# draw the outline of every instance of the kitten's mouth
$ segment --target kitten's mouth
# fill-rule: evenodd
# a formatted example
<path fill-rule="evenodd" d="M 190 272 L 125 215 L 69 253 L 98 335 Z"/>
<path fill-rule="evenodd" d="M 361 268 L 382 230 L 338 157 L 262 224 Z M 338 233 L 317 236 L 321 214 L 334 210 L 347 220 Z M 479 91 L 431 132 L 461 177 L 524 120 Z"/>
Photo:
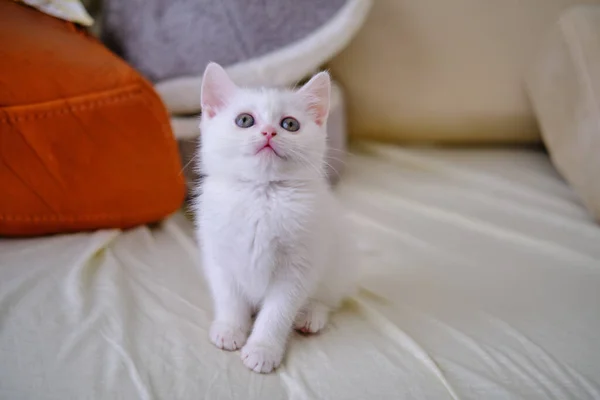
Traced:
<path fill-rule="evenodd" d="M 271 146 L 272 145 L 268 142 L 262 146 L 256 153 L 257 154 L 258 154 L 265 151 L 270 152 L 271 152 L 275 155 L 280 158 L 284 158 Z"/>

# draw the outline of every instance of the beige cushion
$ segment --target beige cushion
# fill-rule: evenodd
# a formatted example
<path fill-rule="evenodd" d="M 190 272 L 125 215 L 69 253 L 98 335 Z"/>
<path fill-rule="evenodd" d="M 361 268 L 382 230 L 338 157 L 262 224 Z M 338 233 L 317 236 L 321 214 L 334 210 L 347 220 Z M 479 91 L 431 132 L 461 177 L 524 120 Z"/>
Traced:
<path fill-rule="evenodd" d="M 540 42 L 565 8 L 578 3 L 600 2 L 591 0 L 376 0 L 364 27 L 350 45 L 330 65 L 332 72 L 347 90 L 351 135 L 394 140 L 416 140 L 506 142 L 534 142 L 540 139 L 534 116 L 526 96 L 523 83 L 525 72 L 531 64 L 531 56 L 540 46 Z"/>
<path fill-rule="evenodd" d="M 555 165 L 573 187 L 596 218 L 600 218 L 600 6 L 576 6 L 563 14 L 539 55 L 528 77 L 528 85 L 530 96 L 541 125 L 543 137 Z"/>

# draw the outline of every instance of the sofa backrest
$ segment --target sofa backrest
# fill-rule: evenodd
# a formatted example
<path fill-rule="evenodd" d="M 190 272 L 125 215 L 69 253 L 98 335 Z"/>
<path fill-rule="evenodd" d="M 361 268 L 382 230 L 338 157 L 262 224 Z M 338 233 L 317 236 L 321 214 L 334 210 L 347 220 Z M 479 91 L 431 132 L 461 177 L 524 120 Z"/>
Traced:
<path fill-rule="evenodd" d="M 330 64 L 334 76 L 341 81 L 347 92 L 351 131 L 354 136 L 369 137 L 399 141 L 426 140 L 449 142 L 535 142 L 539 140 L 538 128 L 523 87 L 523 76 L 546 32 L 550 29 L 562 10 L 575 3 L 600 3 L 596 0 L 587 1 L 575 0 L 376 0 L 366 24 L 353 43 Z"/>

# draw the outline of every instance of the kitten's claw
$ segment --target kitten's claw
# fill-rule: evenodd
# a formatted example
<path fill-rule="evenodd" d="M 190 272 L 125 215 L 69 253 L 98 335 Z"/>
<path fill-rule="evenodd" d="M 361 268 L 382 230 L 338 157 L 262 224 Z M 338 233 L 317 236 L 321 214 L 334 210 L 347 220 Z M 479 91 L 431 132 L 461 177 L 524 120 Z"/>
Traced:
<path fill-rule="evenodd" d="M 248 343 L 241 349 L 241 357 L 245 366 L 257 373 L 270 373 L 280 365 L 283 357 L 283 350 L 273 346 L 255 343 Z"/>
<path fill-rule="evenodd" d="M 232 324 L 224 322 L 214 321 L 211 327 L 209 335 L 212 342 L 217 347 L 224 350 L 233 351 L 242 347 L 245 343 L 247 338 L 247 334 L 245 330 Z"/>
<path fill-rule="evenodd" d="M 299 311 L 294 322 L 294 329 L 306 334 L 316 333 L 322 330 L 325 326 L 328 320 L 329 312 L 329 308 L 317 302 L 311 302 Z"/>

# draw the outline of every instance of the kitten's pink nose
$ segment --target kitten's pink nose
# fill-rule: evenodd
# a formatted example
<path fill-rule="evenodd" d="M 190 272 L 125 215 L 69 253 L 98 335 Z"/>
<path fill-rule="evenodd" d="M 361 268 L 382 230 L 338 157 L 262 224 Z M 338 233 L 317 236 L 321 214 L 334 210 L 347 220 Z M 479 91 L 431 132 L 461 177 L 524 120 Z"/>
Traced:
<path fill-rule="evenodd" d="M 262 135 L 265 136 L 270 139 L 272 137 L 276 136 L 277 134 L 275 128 L 269 125 L 269 126 L 264 127 L 262 131 Z"/>

